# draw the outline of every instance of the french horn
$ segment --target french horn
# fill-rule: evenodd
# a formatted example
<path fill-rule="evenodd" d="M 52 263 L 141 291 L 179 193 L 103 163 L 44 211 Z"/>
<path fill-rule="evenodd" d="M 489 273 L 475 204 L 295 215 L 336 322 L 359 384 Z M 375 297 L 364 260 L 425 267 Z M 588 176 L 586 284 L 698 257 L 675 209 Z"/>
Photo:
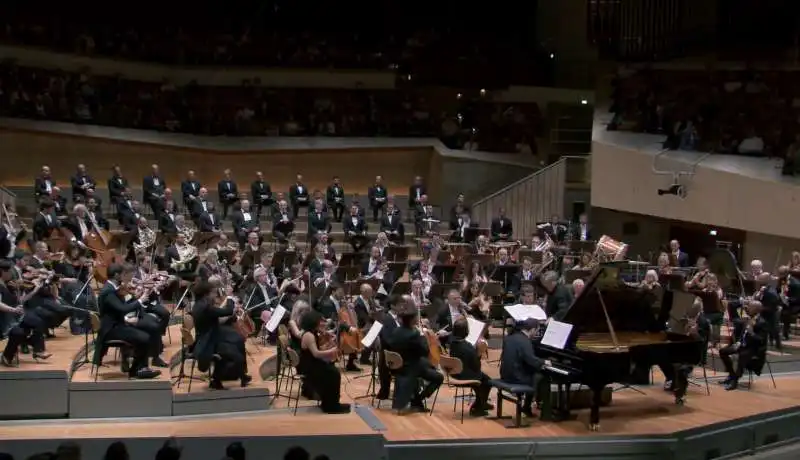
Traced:
<path fill-rule="evenodd" d="M 135 251 L 147 251 L 155 244 L 156 240 L 156 232 L 147 226 L 143 227 L 140 227 L 138 237 L 139 242 L 134 242 L 133 244 Z"/>

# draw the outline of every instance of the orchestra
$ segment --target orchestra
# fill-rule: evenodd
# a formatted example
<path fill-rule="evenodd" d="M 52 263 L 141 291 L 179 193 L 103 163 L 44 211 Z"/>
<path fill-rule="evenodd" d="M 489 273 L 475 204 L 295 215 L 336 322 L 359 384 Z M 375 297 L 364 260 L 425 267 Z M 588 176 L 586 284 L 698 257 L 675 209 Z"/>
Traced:
<path fill-rule="evenodd" d="M 100 317 L 93 363 L 100 365 L 111 341 L 125 341 L 121 365 L 129 378 L 154 379 L 167 364 L 162 341 L 177 310 L 193 317 L 198 369 L 211 371 L 209 387 L 219 391 L 227 380 L 248 386 L 248 339 L 264 331 L 279 304 L 290 310 L 281 321 L 288 331 L 290 347 L 299 354 L 304 396 L 319 397 L 325 413 L 344 413 L 351 408 L 340 402 L 342 377 L 335 363 L 341 359 L 343 371 L 362 374 L 371 363 L 378 378 L 377 398 L 389 399 L 397 412 L 421 411 L 445 379 L 437 366 L 442 355 L 460 359 L 463 367 L 455 378 L 478 381 L 470 414 L 476 418 L 488 414 L 490 386 L 478 344 L 467 341 L 474 323 L 510 322 L 512 332 L 503 339 L 500 372 L 501 380 L 542 389 L 535 399 L 550 404 L 544 388 L 559 363 L 540 346 L 542 335 L 550 323 L 574 321 L 573 306 L 597 294 L 596 275 L 612 272 L 620 289 L 632 289 L 668 332 L 687 336 L 705 352 L 716 350 L 729 374 L 724 387 L 735 391 L 744 372 L 758 367 L 768 346 L 781 350 L 800 311 L 800 255 L 796 252 L 770 276 L 760 259 L 751 260 L 746 270 L 717 270 L 719 251 L 690 257 L 674 239 L 645 262 L 630 263 L 617 241 L 605 236 L 606 245 L 595 244 L 593 230 L 585 213 L 572 223 L 553 217 L 525 241 L 516 241 L 512 219 L 501 207 L 489 222 L 478 222 L 460 193 L 442 225 L 421 177 L 410 186 L 408 217 L 417 230 L 416 248 L 406 240 L 398 202 L 378 175 L 367 191 L 367 205 L 379 230 L 371 233 L 358 200 L 347 196 L 338 176 L 322 191 L 310 189 L 299 173 L 287 193 L 274 191 L 261 172 L 242 195 L 230 169 L 225 169 L 214 196 L 190 170 L 180 188 L 182 209 L 177 206 L 156 164 L 142 182 L 144 208 L 135 200 L 119 165 L 108 180 L 109 197 L 120 224 L 111 231 L 102 213 L 95 181 L 81 164 L 71 178 L 72 206 L 66 206 L 48 166 L 36 180 L 37 210 L 29 233 L 9 206 L 2 209 L 0 237 L 0 276 L 0 333 L 8 338 L 0 365 L 18 366 L 17 356 L 29 347 L 35 360 L 49 359 L 46 342 L 54 329 L 69 319 L 74 334 L 85 330 L 89 314 Z M 661 369 L 665 390 L 673 392 L 677 404 L 685 403 L 689 374 L 702 360 L 674 357 L 648 363 Z M 513 320 L 503 306 L 540 307 L 546 318 Z M 676 291 L 688 293 L 694 301 L 678 315 L 668 315 Z M 394 395 L 386 350 L 401 356 Z M 374 343 L 365 346 L 362 341 L 376 323 L 382 326 Z M 524 400 L 523 412 L 532 416 L 534 394 Z M 94 241 L 102 235 L 111 239 L 98 250 Z M 609 315 L 588 315 L 616 326 Z M 722 331 L 727 323 L 735 330 L 729 340 Z M 744 293 L 746 281 L 755 284 L 755 292 Z M 276 343 L 277 331 L 270 330 L 268 344 Z M 611 261 L 629 265 L 627 269 L 612 268 Z M 731 272 L 740 275 L 734 281 L 722 279 Z"/>

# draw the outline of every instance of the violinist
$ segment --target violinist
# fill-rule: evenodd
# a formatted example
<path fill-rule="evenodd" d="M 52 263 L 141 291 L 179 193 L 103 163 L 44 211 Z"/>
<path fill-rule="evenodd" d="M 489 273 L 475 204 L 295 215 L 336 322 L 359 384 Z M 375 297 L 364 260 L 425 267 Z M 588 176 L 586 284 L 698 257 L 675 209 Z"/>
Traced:
<path fill-rule="evenodd" d="M 46 269 L 44 264 L 51 265 L 53 256 L 49 253 L 46 243 L 40 241 L 34 244 L 35 251 L 27 266 L 27 276 L 37 278 L 41 281 L 35 289 L 33 295 L 28 302 L 31 308 L 35 309 L 39 312 L 39 316 L 44 320 L 48 328 L 55 328 L 62 324 L 65 320 L 71 316 L 71 310 L 65 307 L 60 303 L 57 292 L 58 282 L 54 281 L 55 273 Z"/>
<path fill-rule="evenodd" d="M 15 293 L 16 289 L 12 288 L 8 284 L 13 278 L 14 267 L 13 263 L 7 260 L 0 260 L 0 335 L 6 335 L 8 339 L 0 361 L 2 365 L 9 367 L 15 367 L 14 360 L 22 344 L 29 344 L 33 350 L 33 357 L 37 360 L 47 360 L 52 354 L 45 352 L 45 341 L 44 336 L 47 329 L 46 325 L 34 309 L 25 309 L 23 306 L 32 294 L 30 293 L 19 299 Z"/>
<path fill-rule="evenodd" d="M 428 359 L 430 352 L 428 343 L 419 328 L 420 316 L 417 310 L 412 305 L 408 296 L 403 296 L 402 305 L 398 310 L 398 317 L 400 326 L 394 329 L 388 343 L 390 350 L 400 354 L 403 361 L 403 367 L 397 371 L 396 384 L 392 406 L 400 414 L 404 414 L 410 411 L 425 412 L 424 401 L 434 395 L 445 379 L 443 375 L 436 370 Z M 424 386 L 420 385 L 420 380 L 426 382 Z"/>
<path fill-rule="evenodd" d="M 660 275 L 668 275 L 672 274 L 672 267 L 670 263 L 670 258 L 668 253 L 664 252 L 659 254 L 656 265 L 657 273 Z"/>
<path fill-rule="evenodd" d="M 346 309 L 351 307 L 346 303 L 344 287 L 339 284 L 335 284 L 330 287 L 331 294 L 326 298 L 320 301 L 319 306 L 319 311 L 328 321 L 337 323 L 337 329 L 339 333 L 346 332 L 356 332 L 358 329 L 358 323 L 351 324 L 346 321 L 339 321 L 343 317 L 349 317 L 349 315 L 339 315 L 340 309 Z M 351 372 L 357 372 L 361 370 L 355 363 L 357 357 L 357 353 L 351 353 L 348 358 L 345 370 Z"/>
<path fill-rule="evenodd" d="M 242 252 L 240 264 L 242 274 L 250 273 L 261 260 L 265 250 L 261 247 L 259 234 L 252 232 L 247 236 L 247 244 L 242 247 Z"/>
<path fill-rule="evenodd" d="M 780 328 L 779 322 L 781 314 L 782 302 L 780 294 L 775 286 L 771 285 L 771 278 L 769 274 L 764 272 L 760 274 L 756 280 L 759 289 L 754 295 L 754 300 L 759 301 L 762 305 L 761 317 L 766 321 L 768 338 L 770 343 L 774 343 L 777 350 L 781 351 L 782 347 Z"/>
<path fill-rule="evenodd" d="M 410 297 L 413 304 L 417 309 L 421 311 L 424 317 L 424 308 L 431 304 L 430 300 L 428 298 L 428 294 L 429 290 L 426 292 L 424 281 L 419 279 L 414 279 L 411 284 L 411 290 Z"/>
<path fill-rule="evenodd" d="M 164 273 L 158 273 L 151 271 L 150 260 L 145 257 L 138 271 L 134 268 L 131 284 L 136 287 L 136 294 L 142 301 L 136 328 L 147 332 L 151 339 L 151 345 L 148 349 L 148 357 L 152 359 L 151 366 L 165 368 L 169 366 L 160 356 L 164 348 L 162 338 L 165 334 L 169 325 L 170 313 L 161 302 L 160 294 L 170 280 Z M 143 279 L 137 277 L 144 275 Z"/>
<path fill-rule="evenodd" d="M 75 245 L 68 249 L 64 260 L 55 264 L 54 271 L 60 278 L 59 282 L 61 286 L 60 297 L 66 303 L 82 310 L 96 310 L 96 298 L 93 290 L 86 285 L 93 273 L 93 261 L 87 258 L 83 251 Z M 87 312 L 81 312 L 73 310 L 70 319 L 70 326 L 73 334 L 83 334 L 90 325 L 88 321 L 89 317 Z"/>
<path fill-rule="evenodd" d="M 377 272 L 380 266 L 381 257 L 379 248 L 374 245 L 371 249 L 369 258 L 362 264 L 360 275 L 365 278 L 371 278 L 373 274 Z"/>
<path fill-rule="evenodd" d="M 469 285 L 478 284 L 484 284 L 489 281 L 479 260 L 473 260 L 470 264 L 464 275 L 461 286 L 462 292 L 467 293 Z"/>
<path fill-rule="evenodd" d="M 761 316 L 763 305 L 758 301 L 750 301 L 746 308 L 747 314 L 738 320 L 734 327 L 735 342 L 719 350 L 720 358 L 728 374 L 727 378 L 721 382 L 728 391 L 737 389 L 739 380 L 746 369 L 752 369 L 759 374 L 766 359 L 767 335 L 768 326 Z M 735 368 L 731 355 L 739 355 Z"/>
<path fill-rule="evenodd" d="M 329 260 L 324 260 L 322 264 L 323 269 L 321 273 L 311 274 L 312 283 L 314 287 L 319 288 L 330 289 L 337 281 L 335 272 L 337 267 Z"/>
<path fill-rule="evenodd" d="M 378 270 L 372 275 L 371 279 L 381 280 L 376 294 L 377 299 L 381 301 L 387 297 L 392 290 L 395 282 L 395 275 L 390 269 L 389 263 L 384 259 L 380 259 Z"/>
<path fill-rule="evenodd" d="M 685 287 L 687 290 L 691 289 L 695 289 L 702 290 L 706 287 L 707 279 L 710 274 L 707 261 L 704 257 L 698 257 L 696 264 L 696 273 L 690 280 L 685 283 Z"/>
<path fill-rule="evenodd" d="M 470 332 L 466 318 L 461 318 L 454 323 L 453 328 L 452 338 L 450 346 L 450 356 L 459 359 L 462 364 L 462 371 L 453 377 L 460 380 L 475 380 L 481 382 L 475 389 L 476 397 L 469 411 L 470 415 L 475 417 L 488 415 L 488 410 L 495 408 L 487 402 L 491 387 L 489 383 L 490 379 L 481 369 L 481 361 L 480 356 L 475 346 L 465 340 Z"/>
<path fill-rule="evenodd" d="M 56 217 L 54 211 L 54 203 L 49 199 L 45 198 L 40 201 L 39 206 L 39 213 L 34 217 L 33 226 L 33 237 L 34 241 L 43 241 L 49 238 L 52 232 L 61 226 L 60 222 Z"/>
<path fill-rule="evenodd" d="M 438 330 L 437 335 L 443 346 L 449 343 L 450 336 L 452 332 L 452 327 L 455 321 L 467 315 L 467 306 L 462 300 L 460 292 L 456 289 L 451 289 L 447 294 L 446 301 L 444 307 L 440 309 L 435 320 L 435 325 Z"/>
<path fill-rule="evenodd" d="M 232 295 L 232 288 L 227 288 L 226 297 L 220 299 L 214 294 L 218 291 L 213 287 L 213 283 L 220 280 L 213 278 L 210 282 L 199 281 L 194 290 L 196 301 L 192 310 L 192 315 L 195 321 L 196 336 L 195 355 L 198 361 L 198 368 L 203 372 L 207 372 L 213 361 L 213 370 L 209 388 L 217 390 L 224 389 L 222 381 L 233 380 L 239 380 L 242 387 L 246 387 L 253 379 L 247 373 L 247 365 L 245 345 L 245 339 L 230 323 L 236 314 L 241 314 L 242 310 L 236 299 Z"/>
<path fill-rule="evenodd" d="M 471 283 L 468 287 L 466 291 L 467 312 L 472 316 L 478 320 L 485 321 L 489 318 L 490 312 L 491 301 L 483 291 L 480 283 Z"/>
<path fill-rule="evenodd" d="M 371 285 L 365 283 L 360 286 L 360 294 L 356 299 L 354 303 L 354 307 L 357 318 L 358 325 L 357 326 L 360 330 L 365 331 L 369 329 L 374 321 L 374 315 L 382 309 L 375 298 L 375 294 Z M 363 365 L 371 365 L 370 356 L 372 352 L 371 348 L 364 347 L 360 356 L 359 363 Z"/>
<path fill-rule="evenodd" d="M 281 283 L 278 294 L 281 295 L 285 292 L 292 290 L 302 293 L 306 291 L 306 285 L 303 279 L 305 275 L 301 264 L 293 264 L 289 270 L 289 276 L 285 277 Z"/>
<path fill-rule="evenodd" d="M 382 327 L 379 334 L 380 347 L 381 351 L 391 350 L 390 345 L 390 341 L 395 329 L 401 326 L 397 311 L 407 303 L 411 306 L 408 308 L 416 308 L 408 295 L 404 296 L 393 296 L 388 299 L 389 311 L 382 319 Z M 378 357 L 379 385 L 379 389 L 377 393 L 376 398 L 380 400 L 386 400 L 390 398 L 391 377 L 391 373 L 386 361 L 385 353 L 381 352 Z M 407 299 L 404 302 L 403 298 Z"/>
<path fill-rule="evenodd" d="M 781 320 L 783 323 L 782 332 L 784 340 L 788 340 L 791 326 L 796 323 L 797 316 L 800 311 L 800 281 L 790 274 L 789 266 L 780 266 L 777 272 L 779 292 L 785 305 L 781 313 Z"/>
<path fill-rule="evenodd" d="M 26 241 L 26 236 L 28 236 L 28 229 L 23 223 L 18 221 L 18 216 L 12 206 L 8 206 L 4 210 L 2 222 L 0 229 L 0 257 L 12 258 L 16 250 L 20 243 Z"/>
<path fill-rule="evenodd" d="M 318 245 L 313 247 L 311 251 L 310 257 L 307 257 L 304 262 L 312 277 L 316 277 L 322 274 L 323 268 L 323 264 L 326 259 L 323 254 L 324 248 Z"/>
<path fill-rule="evenodd" d="M 386 253 L 386 249 L 394 244 L 389 237 L 386 232 L 381 231 L 377 236 L 373 246 L 378 248 L 380 257 L 385 258 L 389 255 Z"/>
<path fill-rule="evenodd" d="M 136 326 L 139 320 L 137 313 L 148 300 L 149 296 L 144 293 L 137 299 L 132 298 L 128 300 L 129 295 L 121 287 L 128 286 L 133 274 L 133 268 L 113 264 L 107 268 L 108 279 L 98 295 L 98 307 L 101 321 L 101 325 L 97 335 L 93 363 L 99 367 L 103 357 L 107 351 L 106 343 L 111 340 L 121 340 L 127 342 L 132 348 L 133 360 L 129 365 L 127 358 L 123 360 L 122 371 L 127 372 L 130 378 L 149 379 L 156 378 L 162 372 L 148 368 L 148 355 L 157 355 L 161 342 L 160 336 L 151 335 Z"/>
<path fill-rule="evenodd" d="M 327 334 L 327 322 L 320 312 L 311 310 L 302 315 L 300 327 L 302 331 L 299 370 L 305 377 L 306 392 L 310 393 L 314 392 L 319 396 L 322 411 L 327 414 L 341 414 L 350 412 L 350 404 L 340 403 L 341 381 L 341 375 L 333 362 L 338 354 L 338 349 L 334 347 L 325 349 L 321 349 L 322 337 Z"/>
<path fill-rule="evenodd" d="M 278 292 L 277 287 L 277 280 L 269 273 L 268 269 L 262 266 L 258 266 L 253 273 L 253 279 L 254 283 L 252 295 L 247 306 L 250 315 L 253 319 L 257 330 L 260 330 L 263 323 L 261 318 L 263 312 L 272 310 L 274 306 L 272 301 L 277 301 Z"/>

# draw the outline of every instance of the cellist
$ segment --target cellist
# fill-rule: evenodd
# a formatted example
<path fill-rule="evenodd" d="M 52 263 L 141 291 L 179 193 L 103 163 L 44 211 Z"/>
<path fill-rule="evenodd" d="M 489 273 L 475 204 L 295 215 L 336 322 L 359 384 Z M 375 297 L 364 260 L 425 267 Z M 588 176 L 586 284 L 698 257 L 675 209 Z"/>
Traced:
<path fill-rule="evenodd" d="M 319 310 L 328 321 L 337 324 L 338 334 L 356 334 L 359 332 L 355 313 L 350 305 L 346 303 L 344 287 L 337 283 L 330 286 L 330 295 L 326 298 L 320 301 Z M 354 351 L 348 355 L 348 359 L 345 370 L 352 372 L 358 372 L 361 370 L 355 363 L 358 353 Z M 353 311 L 352 315 L 348 314 Z"/>

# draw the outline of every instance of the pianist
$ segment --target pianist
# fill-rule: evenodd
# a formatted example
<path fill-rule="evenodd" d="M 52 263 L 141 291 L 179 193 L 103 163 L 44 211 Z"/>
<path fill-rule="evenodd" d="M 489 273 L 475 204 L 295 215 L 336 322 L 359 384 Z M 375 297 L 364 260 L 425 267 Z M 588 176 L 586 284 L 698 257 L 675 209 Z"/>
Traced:
<path fill-rule="evenodd" d="M 511 332 L 504 340 L 502 351 L 500 367 L 500 377 L 503 382 L 522 385 L 530 385 L 536 389 L 536 398 L 542 402 L 541 414 L 549 414 L 551 406 L 550 389 L 550 380 L 542 371 L 543 367 L 551 365 L 550 361 L 541 359 L 535 355 L 532 340 L 535 335 L 539 325 L 537 320 L 531 318 L 524 321 L 517 323 Z M 523 403 L 522 414 L 533 418 L 532 405 L 534 395 L 527 394 Z"/>
<path fill-rule="evenodd" d="M 461 316 L 453 325 L 452 335 L 450 345 L 450 356 L 459 359 L 462 364 L 462 372 L 453 376 L 460 380 L 473 380 L 481 382 L 478 386 L 474 388 L 476 397 L 469 411 L 470 415 L 475 417 L 488 415 L 488 411 L 494 408 L 488 404 L 488 398 L 491 388 L 489 384 L 489 378 L 481 369 L 481 360 L 479 355 L 475 346 L 465 340 L 467 338 L 469 329 L 467 319 Z"/>

